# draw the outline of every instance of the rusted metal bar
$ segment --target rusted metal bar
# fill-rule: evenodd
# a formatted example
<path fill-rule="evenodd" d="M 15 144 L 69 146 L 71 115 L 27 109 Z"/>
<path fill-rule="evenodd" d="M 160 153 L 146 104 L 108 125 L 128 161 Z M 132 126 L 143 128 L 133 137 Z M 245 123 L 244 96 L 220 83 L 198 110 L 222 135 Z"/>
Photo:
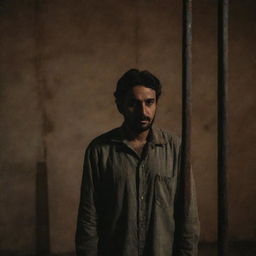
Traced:
<path fill-rule="evenodd" d="M 227 97 L 228 75 L 228 14 L 229 0 L 219 0 L 218 7 L 218 256 L 228 256 L 228 190 L 227 167 L 227 148 L 228 144 L 227 131 Z"/>
<path fill-rule="evenodd" d="M 185 213 L 186 211 L 187 203 L 189 203 L 190 195 L 189 197 L 190 189 L 189 184 L 185 181 L 189 179 L 191 163 L 191 111 L 192 107 L 191 100 L 192 73 L 192 11 L 192 0 L 183 0 L 183 29 L 182 52 L 182 157 L 181 166 L 184 184 L 184 191 Z"/>

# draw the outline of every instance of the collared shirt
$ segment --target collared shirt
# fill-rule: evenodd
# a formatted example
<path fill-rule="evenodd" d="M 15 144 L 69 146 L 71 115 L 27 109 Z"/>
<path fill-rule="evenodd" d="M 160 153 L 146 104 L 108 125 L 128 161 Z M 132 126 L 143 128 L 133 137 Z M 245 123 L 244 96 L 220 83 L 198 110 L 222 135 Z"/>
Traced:
<path fill-rule="evenodd" d="M 137 154 L 129 145 L 122 126 L 102 135 L 93 140 L 88 147 L 85 154 L 80 203 L 78 217 L 76 237 L 76 250 L 78 256 L 184 256 L 196 256 L 199 233 L 199 225 L 193 176 L 189 175 L 188 183 L 191 190 L 188 196 L 189 207 L 184 216 L 180 190 L 180 139 L 176 136 L 156 128 L 151 129 L 148 137 L 148 141 L 141 155 Z"/>

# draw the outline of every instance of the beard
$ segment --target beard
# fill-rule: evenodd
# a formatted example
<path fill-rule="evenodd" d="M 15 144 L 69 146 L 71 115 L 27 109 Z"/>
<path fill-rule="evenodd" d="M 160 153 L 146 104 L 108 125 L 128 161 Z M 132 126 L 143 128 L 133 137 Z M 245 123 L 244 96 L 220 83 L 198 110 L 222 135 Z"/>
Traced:
<path fill-rule="evenodd" d="M 140 133 L 149 130 L 152 126 L 154 122 L 155 118 L 155 115 L 152 120 L 148 117 L 146 116 L 142 116 L 135 119 L 132 119 L 132 120 L 128 118 L 125 118 L 125 123 L 127 124 L 128 128 L 137 133 Z"/>

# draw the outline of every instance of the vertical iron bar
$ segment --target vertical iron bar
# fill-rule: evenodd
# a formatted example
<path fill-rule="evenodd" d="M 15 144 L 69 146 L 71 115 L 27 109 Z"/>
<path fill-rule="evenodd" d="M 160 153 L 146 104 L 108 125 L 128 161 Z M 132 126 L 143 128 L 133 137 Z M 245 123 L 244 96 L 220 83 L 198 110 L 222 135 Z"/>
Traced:
<path fill-rule="evenodd" d="M 189 202 L 190 197 L 188 193 L 190 193 L 189 183 L 185 180 L 189 179 L 191 163 L 191 112 L 192 107 L 191 100 L 192 74 L 192 12 L 192 0 L 183 0 L 183 27 L 182 50 L 182 158 L 181 167 L 183 176 L 184 188 L 184 201 L 185 213 L 187 212 L 186 209 Z"/>
<path fill-rule="evenodd" d="M 229 0 L 219 0 L 218 9 L 218 77 L 218 256 L 227 256 L 228 252 L 228 214 L 227 175 L 227 142 L 227 99 L 228 71 L 228 14 Z"/>

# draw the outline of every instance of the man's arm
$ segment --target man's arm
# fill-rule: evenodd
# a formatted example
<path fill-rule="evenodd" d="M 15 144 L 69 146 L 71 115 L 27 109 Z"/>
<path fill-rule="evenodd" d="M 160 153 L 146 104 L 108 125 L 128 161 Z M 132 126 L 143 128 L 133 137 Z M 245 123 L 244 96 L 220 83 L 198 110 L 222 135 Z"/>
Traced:
<path fill-rule="evenodd" d="M 98 250 L 97 248 L 98 244 L 98 235 L 97 224 L 98 222 L 96 206 L 96 192 L 98 171 L 97 156 L 89 147 L 86 151 L 84 160 L 83 173 L 81 188 L 80 203 L 78 213 L 76 236 L 75 240 L 76 244 L 76 250 L 77 256 L 98 256 Z"/>
<path fill-rule="evenodd" d="M 177 184 L 177 190 L 176 190 L 174 215 L 175 219 L 175 227 L 174 250 L 174 256 L 198 256 L 198 245 L 200 230 L 200 225 L 198 213 L 195 184 L 193 176 L 192 168 L 190 168 L 186 174 L 181 173 L 180 166 L 180 160 L 181 156 L 179 152 L 179 162 Z"/>

